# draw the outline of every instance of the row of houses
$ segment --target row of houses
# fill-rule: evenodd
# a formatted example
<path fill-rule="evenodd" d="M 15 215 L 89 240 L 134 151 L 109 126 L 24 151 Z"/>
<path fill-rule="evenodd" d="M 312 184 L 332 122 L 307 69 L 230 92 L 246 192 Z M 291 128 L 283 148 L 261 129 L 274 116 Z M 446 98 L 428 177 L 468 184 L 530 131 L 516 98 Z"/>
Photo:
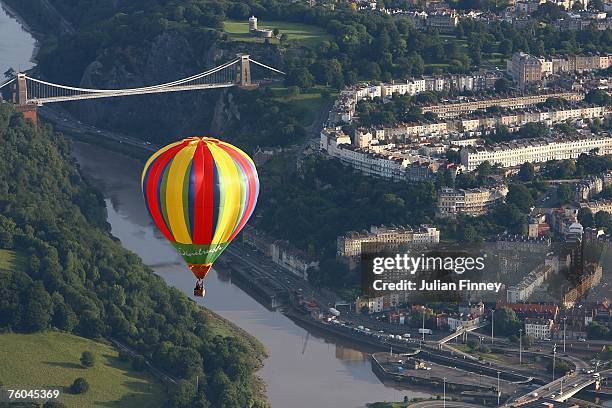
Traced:
<path fill-rule="evenodd" d="M 339 128 L 324 128 L 320 135 L 320 149 L 331 157 L 339 159 L 343 163 L 366 175 L 388 179 L 399 182 L 420 182 L 433 180 L 440 167 L 446 167 L 446 161 L 439 159 L 431 159 L 415 157 L 401 152 L 389 150 L 394 144 L 372 146 L 363 148 L 352 145 L 351 138 Z"/>
<path fill-rule="evenodd" d="M 477 132 L 486 132 L 496 129 L 499 125 L 507 126 L 510 131 L 515 131 L 525 124 L 533 122 L 542 122 L 550 127 L 556 124 L 568 121 L 603 119 L 612 113 L 610 107 L 581 104 L 575 104 L 575 106 L 557 109 L 544 107 L 519 110 L 508 110 L 493 114 L 473 114 L 442 121 L 429 121 L 406 123 L 401 123 L 391 126 L 381 126 L 373 128 L 358 128 L 355 132 L 355 145 L 362 148 L 367 147 L 375 140 L 384 140 L 404 142 L 424 137 L 432 137 L 459 136 L 471 135 Z"/>
<path fill-rule="evenodd" d="M 370 243 L 385 244 L 424 243 L 438 243 L 440 239 L 440 232 L 438 228 L 428 225 L 421 225 L 416 227 L 410 226 L 383 226 L 371 226 L 369 231 L 351 231 L 337 238 L 337 255 L 341 257 L 357 257 L 361 255 L 362 251 L 362 245 Z"/>
<path fill-rule="evenodd" d="M 307 281 L 310 272 L 319 268 L 319 261 L 305 252 L 294 247 L 290 243 L 286 241 L 274 239 L 267 234 L 248 225 L 241 231 L 242 241 L 270 258 L 276 264 L 293 274 Z"/>
<path fill-rule="evenodd" d="M 373 84 L 364 83 L 351 86 L 341 91 L 330 113 L 329 122 L 333 124 L 344 122 L 351 122 L 355 113 L 356 104 L 361 100 L 379 98 L 390 98 L 395 94 L 413 96 L 426 91 L 449 92 L 480 92 L 494 89 L 496 80 L 502 76 L 498 71 L 480 70 L 469 74 L 451 74 L 436 76 L 427 76 L 419 78 L 414 78 L 403 81 L 393 81 L 389 83 Z"/>
<path fill-rule="evenodd" d="M 595 153 L 599 155 L 607 155 L 612 153 L 612 137 L 606 133 L 599 134 L 583 134 L 575 136 L 567 136 L 525 139 L 485 146 L 468 146 L 461 149 L 460 153 L 462 165 L 469 171 L 473 171 L 481 164 L 485 162 L 507 168 L 519 166 L 526 162 L 539 163 L 555 160 L 576 159 L 582 154 L 588 154 Z"/>
<path fill-rule="evenodd" d="M 520 89 L 525 89 L 528 85 L 539 83 L 546 77 L 553 74 L 570 73 L 576 72 L 581 73 L 598 70 L 603 70 L 611 67 L 612 56 L 608 54 L 595 54 L 556 56 L 549 57 L 535 56 L 522 52 L 516 52 L 506 61 L 507 65 L 507 71 L 512 77 Z"/>
<path fill-rule="evenodd" d="M 461 98 L 457 100 L 447 101 L 443 101 L 442 103 L 420 106 L 422 113 L 432 112 L 442 119 L 455 117 L 464 114 L 468 114 L 478 110 L 485 110 L 494 106 L 511 109 L 521 109 L 545 102 L 550 98 L 555 98 L 564 99 L 570 102 L 578 102 L 584 99 L 584 94 L 576 92 L 560 91 L 551 91 L 531 94 L 515 95 L 508 95 L 500 97 L 485 97 Z"/>

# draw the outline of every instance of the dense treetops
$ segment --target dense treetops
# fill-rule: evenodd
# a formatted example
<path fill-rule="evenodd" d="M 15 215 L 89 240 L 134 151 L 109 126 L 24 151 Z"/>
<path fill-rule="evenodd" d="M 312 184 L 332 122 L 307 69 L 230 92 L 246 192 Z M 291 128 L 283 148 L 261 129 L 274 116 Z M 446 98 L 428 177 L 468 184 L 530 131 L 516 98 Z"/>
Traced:
<path fill-rule="evenodd" d="M 70 146 L 66 139 L 53 133 L 49 127 L 37 127 L 15 112 L 10 104 L 0 104 L 0 248 L 15 250 L 27 255 L 28 263 L 24 270 L 0 271 L 0 330 L 31 332 L 54 328 L 92 338 L 115 338 L 137 350 L 159 367 L 180 380 L 168 405 L 173 406 L 190 406 L 196 400 L 201 407 L 213 406 L 218 407 L 251 406 L 255 399 L 251 391 L 251 382 L 254 368 L 258 365 L 257 357 L 242 339 L 234 337 L 213 336 L 206 318 L 198 307 L 176 289 L 169 287 L 133 254 L 125 249 L 110 236 L 105 219 L 105 210 L 101 195 L 83 180 L 70 155 Z M 196 396 L 194 380 L 199 375 L 200 391 Z"/>

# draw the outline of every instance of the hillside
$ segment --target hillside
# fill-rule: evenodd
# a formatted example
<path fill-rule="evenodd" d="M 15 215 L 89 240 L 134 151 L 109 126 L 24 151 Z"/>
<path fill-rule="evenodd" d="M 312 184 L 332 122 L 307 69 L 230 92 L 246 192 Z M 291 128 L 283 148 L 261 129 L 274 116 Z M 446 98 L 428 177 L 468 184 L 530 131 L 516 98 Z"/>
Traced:
<path fill-rule="evenodd" d="M 197 404 L 206 407 L 266 406 L 266 401 L 260 396 L 254 370 L 262 364 L 262 350 L 233 327 L 221 327 L 219 320 L 210 317 L 178 290 L 170 287 L 110 235 L 103 201 L 99 192 L 83 180 L 71 156 L 71 146 L 65 138 L 52 132 L 51 127 L 37 127 L 27 121 L 8 104 L 0 104 L 0 249 L 21 253 L 26 259 L 21 268 L 12 267 L 0 274 L 0 331 L 35 333 L 50 329 L 57 329 L 92 339 L 115 338 L 143 355 L 159 369 L 180 381 L 170 391 L 169 408 Z M 196 376 L 200 382 L 199 393 L 195 389 Z"/>
<path fill-rule="evenodd" d="M 129 362 L 121 361 L 117 351 L 107 344 L 60 332 L 45 332 L 32 334 L 0 334 L 0 382 L 6 388 L 16 387 L 30 389 L 59 389 L 61 394 L 58 400 L 68 407 L 81 407 L 99 405 L 110 407 L 162 407 L 166 398 L 163 386 L 150 377 L 146 372 L 137 372 L 130 368 Z M 77 377 L 85 378 L 91 387 L 85 394 L 72 394 L 68 388 Z M 91 351 L 95 357 L 95 366 L 88 368 L 82 367 L 79 361 L 82 351 Z"/>

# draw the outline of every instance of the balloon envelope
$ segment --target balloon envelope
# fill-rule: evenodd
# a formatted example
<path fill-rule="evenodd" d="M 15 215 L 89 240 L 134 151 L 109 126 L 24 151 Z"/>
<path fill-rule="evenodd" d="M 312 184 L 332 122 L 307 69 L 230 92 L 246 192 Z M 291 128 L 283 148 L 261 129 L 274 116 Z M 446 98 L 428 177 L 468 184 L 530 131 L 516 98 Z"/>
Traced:
<path fill-rule="evenodd" d="M 196 277 L 203 279 L 213 263 L 244 226 L 254 211 L 259 192 L 259 182 L 255 165 L 249 156 L 240 149 L 217 139 L 205 137 L 190 137 L 163 147 L 149 158 L 142 173 L 142 188 L 147 209 L 158 229 L 170 241 L 185 260 Z"/>

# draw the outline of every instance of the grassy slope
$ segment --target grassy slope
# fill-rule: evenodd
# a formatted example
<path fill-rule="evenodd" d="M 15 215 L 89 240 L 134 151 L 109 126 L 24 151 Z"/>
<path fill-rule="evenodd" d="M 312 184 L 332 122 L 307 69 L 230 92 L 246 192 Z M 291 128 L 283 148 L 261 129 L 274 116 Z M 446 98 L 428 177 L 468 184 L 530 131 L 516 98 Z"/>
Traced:
<path fill-rule="evenodd" d="M 6 270 L 10 271 L 21 270 L 25 268 L 26 259 L 23 255 L 15 251 L 3 249 L 0 249 L 0 270 Z"/>
<path fill-rule="evenodd" d="M 297 23 L 283 22 L 278 21 L 264 22 L 258 21 L 258 27 L 261 28 L 271 29 L 278 28 L 281 34 L 287 34 L 289 41 L 298 41 L 303 45 L 311 47 L 326 39 L 330 38 L 328 34 L 321 28 L 315 26 Z M 258 42 L 263 42 L 263 39 L 251 36 L 248 31 L 248 21 L 228 20 L 224 22 L 224 31 L 229 34 L 230 38 L 235 41 Z M 272 42 L 278 41 L 275 39 L 271 39 Z"/>
<path fill-rule="evenodd" d="M 0 334 L 0 382 L 7 388 L 13 387 L 43 389 L 60 389 L 61 394 L 59 400 L 69 407 L 90 407 L 95 406 L 118 407 L 159 407 L 163 405 L 164 395 L 162 385 L 155 382 L 144 373 L 131 371 L 128 363 L 119 360 L 117 350 L 106 344 L 60 332 L 47 332 L 32 334 Z M 86 394 L 74 395 L 69 393 L 69 387 L 76 377 L 84 377 L 90 383 L 90 389 Z M 94 367 L 85 369 L 81 367 L 79 360 L 81 353 L 87 350 L 95 354 L 96 360 Z"/>
<path fill-rule="evenodd" d="M 287 87 L 271 86 L 271 88 L 274 94 L 274 98 L 280 101 L 286 102 L 291 104 L 291 109 L 294 109 L 302 125 L 306 127 L 310 126 L 320 112 L 326 100 L 321 93 L 326 89 L 322 86 L 316 86 L 305 92 L 294 95 L 290 94 Z M 330 98 L 334 98 L 337 96 L 337 92 L 330 92 Z"/>

